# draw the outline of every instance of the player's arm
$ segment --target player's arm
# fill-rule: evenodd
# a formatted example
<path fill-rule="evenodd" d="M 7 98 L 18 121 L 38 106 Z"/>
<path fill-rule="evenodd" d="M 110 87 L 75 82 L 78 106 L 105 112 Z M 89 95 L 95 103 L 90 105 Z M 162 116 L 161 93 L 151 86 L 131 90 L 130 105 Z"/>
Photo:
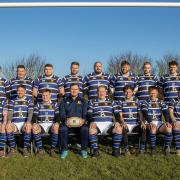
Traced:
<path fill-rule="evenodd" d="M 32 121 L 33 113 L 34 106 L 32 101 L 31 100 L 28 108 L 28 114 L 27 121 L 30 122 Z"/>
<path fill-rule="evenodd" d="M 87 115 L 88 103 L 84 100 L 82 108 L 82 120 L 83 118 L 85 122 L 83 123 L 87 124 Z"/>
<path fill-rule="evenodd" d="M 66 119 L 67 117 L 66 116 L 65 103 L 64 99 L 63 99 L 60 104 L 59 111 L 60 118 L 60 122 L 63 124 L 65 124 Z"/>

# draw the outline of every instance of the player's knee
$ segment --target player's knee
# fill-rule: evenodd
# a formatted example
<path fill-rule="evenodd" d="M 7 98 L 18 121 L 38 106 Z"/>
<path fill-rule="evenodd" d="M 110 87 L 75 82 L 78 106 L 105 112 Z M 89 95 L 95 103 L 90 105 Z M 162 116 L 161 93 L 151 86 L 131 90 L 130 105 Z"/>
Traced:
<path fill-rule="evenodd" d="M 0 124 L 0 133 L 5 133 L 5 125 L 4 124 Z"/>
<path fill-rule="evenodd" d="M 97 125 L 95 123 L 91 123 L 90 126 L 89 130 L 89 134 L 97 134 Z"/>
<path fill-rule="evenodd" d="M 33 134 L 39 134 L 41 131 L 41 129 L 39 125 L 37 124 L 33 124 L 32 129 Z"/>
<path fill-rule="evenodd" d="M 115 133 L 118 134 L 122 134 L 122 126 L 118 123 L 119 124 L 115 124 L 115 125 L 112 132 L 115 134 Z"/>
<path fill-rule="evenodd" d="M 51 128 L 52 133 L 58 134 L 59 130 L 59 125 L 60 124 L 56 123 L 52 125 L 52 130 Z"/>
<path fill-rule="evenodd" d="M 24 127 L 24 131 L 27 133 L 30 133 L 32 128 L 32 126 L 30 122 L 26 122 L 28 123 L 25 123 Z"/>
<path fill-rule="evenodd" d="M 5 128 L 7 133 L 10 133 L 14 131 L 14 129 L 12 123 L 8 123 Z"/>

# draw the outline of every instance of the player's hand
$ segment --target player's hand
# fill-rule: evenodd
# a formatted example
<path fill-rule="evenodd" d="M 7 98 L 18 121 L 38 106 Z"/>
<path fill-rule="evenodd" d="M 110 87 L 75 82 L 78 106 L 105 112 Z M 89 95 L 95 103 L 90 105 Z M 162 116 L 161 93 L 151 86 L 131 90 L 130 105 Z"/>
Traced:
<path fill-rule="evenodd" d="M 171 128 L 172 127 L 170 123 L 168 122 L 165 123 L 166 127 Z"/>
<path fill-rule="evenodd" d="M 145 123 L 141 123 L 141 127 L 142 129 L 146 129 L 146 127 Z"/>

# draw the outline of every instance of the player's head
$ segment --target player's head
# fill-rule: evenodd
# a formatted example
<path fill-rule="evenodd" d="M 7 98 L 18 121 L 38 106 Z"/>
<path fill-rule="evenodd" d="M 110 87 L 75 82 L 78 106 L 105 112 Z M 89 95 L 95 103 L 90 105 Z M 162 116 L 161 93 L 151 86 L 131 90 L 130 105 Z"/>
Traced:
<path fill-rule="evenodd" d="M 44 72 L 46 77 L 49 77 L 53 75 L 53 65 L 51 64 L 46 64 L 44 68 Z"/>
<path fill-rule="evenodd" d="M 178 65 L 177 61 L 173 61 L 175 60 L 169 62 L 169 70 L 170 74 L 176 74 L 178 69 Z"/>
<path fill-rule="evenodd" d="M 121 64 L 121 72 L 124 74 L 128 73 L 130 70 L 130 66 L 129 62 L 125 60 L 126 61 L 122 61 Z"/>
<path fill-rule="evenodd" d="M 79 63 L 77 62 L 72 62 L 71 65 L 71 74 L 74 75 L 78 74 L 79 70 Z"/>
<path fill-rule="evenodd" d="M 151 86 L 150 88 L 149 86 L 149 95 L 151 100 L 156 100 L 159 96 L 159 88 L 155 86 Z"/>
<path fill-rule="evenodd" d="M 123 88 L 124 95 L 125 93 L 125 97 L 126 99 L 130 99 L 134 96 L 133 95 L 134 88 L 128 85 Z"/>
<path fill-rule="evenodd" d="M 23 79 L 26 75 L 26 69 L 24 65 L 19 65 L 18 64 L 17 69 L 16 73 L 17 71 L 17 76 L 19 79 Z"/>
<path fill-rule="evenodd" d="M 144 74 L 150 74 L 151 72 L 152 66 L 151 68 L 151 63 L 149 62 L 144 62 L 143 66 L 143 70 Z"/>
<path fill-rule="evenodd" d="M 80 89 L 79 90 L 79 85 L 75 83 L 74 83 L 72 84 L 71 84 L 70 88 L 70 92 L 72 97 L 77 97 L 79 93 Z"/>
<path fill-rule="evenodd" d="M 94 64 L 94 72 L 97 74 L 101 74 L 102 72 L 102 63 L 100 61 L 96 61 Z"/>
<path fill-rule="evenodd" d="M 98 98 L 101 99 L 105 99 L 107 95 L 107 87 L 102 85 L 98 87 L 97 90 Z"/>
<path fill-rule="evenodd" d="M 47 89 L 43 89 L 45 90 L 42 90 L 42 98 L 43 102 L 47 103 L 50 102 L 51 98 L 51 90 Z"/>
<path fill-rule="evenodd" d="M 26 86 L 24 85 L 18 85 L 17 88 L 17 94 L 19 98 L 23 98 L 25 96 L 26 90 Z"/>

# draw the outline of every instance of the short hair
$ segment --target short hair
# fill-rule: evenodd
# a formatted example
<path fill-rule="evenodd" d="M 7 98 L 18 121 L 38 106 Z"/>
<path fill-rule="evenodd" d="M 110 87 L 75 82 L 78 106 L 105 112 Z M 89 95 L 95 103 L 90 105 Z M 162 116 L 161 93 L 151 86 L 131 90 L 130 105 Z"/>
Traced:
<path fill-rule="evenodd" d="M 26 86 L 22 84 L 21 84 L 17 86 L 17 90 L 20 88 L 24 88 L 22 89 L 26 90 Z"/>
<path fill-rule="evenodd" d="M 20 64 L 22 65 L 18 65 L 17 68 L 17 69 L 21 68 L 26 69 L 24 65 Z"/>
<path fill-rule="evenodd" d="M 80 89 L 79 84 L 75 83 L 73 83 L 70 85 L 70 89 L 72 86 L 78 86 L 79 90 Z"/>
<path fill-rule="evenodd" d="M 108 90 L 106 86 L 105 85 L 101 85 L 97 87 L 97 91 L 99 91 L 100 88 L 103 88 L 107 91 Z"/>
<path fill-rule="evenodd" d="M 79 62 L 73 61 L 71 64 L 71 68 L 74 64 L 75 65 L 79 66 Z"/>
<path fill-rule="evenodd" d="M 53 68 L 53 65 L 51 64 L 45 64 L 44 68 L 49 67 Z"/>
<path fill-rule="evenodd" d="M 42 92 L 42 94 L 46 92 L 52 93 L 51 92 L 51 90 L 49 89 L 43 89 Z"/>
<path fill-rule="evenodd" d="M 173 65 L 174 65 L 178 66 L 178 62 L 174 60 L 169 62 L 169 67 Z"/>
<path fill-rule="evenodd" d="M 127 61 L 125 60 L 121 62 L 121 67 L 125 65 L 129 65 L 130 67 L 130 63 Z"/>
<path fill-rule="evenodd" d="M 97 63 L 98 65 L 98 63 L 102 65 L 102 62 L 98 61 L 97 60 L 94 64 L 94 69 Z"/>
<path fill-rule="evenodd" d="M 150 86 L 148 91 L 151 92 L 153 90 L 157 90 L 159 93 L 159 88 L 156 86 Z"/>
<path fill-rule="evenodd" d="M 152 64 L 148 61 L 147 61 L 143 63 L 143 67 L 146 65 L 150 65 Z"/>
<path fill-rule="evenodd" d="M 127 91 L 129 89 L 132 91 L 134 91 L 134 88 L 132 86 L 128 85 L 127 85 L 123 88 L 123 92 Z"/>

